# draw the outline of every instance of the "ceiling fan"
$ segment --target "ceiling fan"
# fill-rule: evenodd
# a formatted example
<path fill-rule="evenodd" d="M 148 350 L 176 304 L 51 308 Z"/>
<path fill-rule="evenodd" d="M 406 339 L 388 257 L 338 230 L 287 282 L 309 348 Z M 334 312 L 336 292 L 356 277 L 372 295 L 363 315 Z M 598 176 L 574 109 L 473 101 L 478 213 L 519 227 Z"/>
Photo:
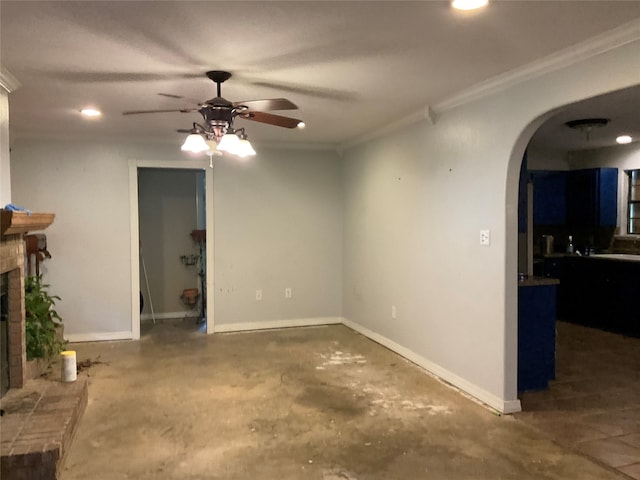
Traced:
<path fill-rule="evenodd" d="M 226 151 L 243 156 L 242 146 L 246 149 L 248 144 L 247 156 L 255 153 L 248 142 L 244 128 L 234 129 L 233 124 L 236 117 L 244 119 L 286 128 L 303 128 L 305 124 L 301 120 L 265 112 L 264 110 L 292 110 L 298 108 L 294 103 L 285 98 L 265 99 L 236 102 L 231 102 L 221 96 L 221 84 L 233 76 L 230 72 L 214 70 L 206 72 L 206 76 L 217 85 L 217 96 L 201 103 L 196 106 L 178 109 L 142 110 L 122 112 L 126 115 L 177 112 L 184 113 L 199 112 L 204 120 L 203 125 L 194 121 L 192 129 L 177 131 L 190 134 L 182 149 L 196 153 L 209 150 L 213 150 L 211 142 L 215 141 L 217 150 Z"/>

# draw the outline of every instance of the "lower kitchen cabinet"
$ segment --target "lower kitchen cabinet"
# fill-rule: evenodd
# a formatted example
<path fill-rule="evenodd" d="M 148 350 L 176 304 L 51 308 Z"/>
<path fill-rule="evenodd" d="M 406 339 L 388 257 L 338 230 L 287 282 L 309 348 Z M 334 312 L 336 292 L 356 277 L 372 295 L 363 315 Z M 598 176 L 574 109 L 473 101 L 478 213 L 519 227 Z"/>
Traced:
<path fill-rule="evenodd" d="M 535 278 L 519 282 L 518 295 L 518 392 L 547 389 L 549 381 L 555 379 L 556 300 L 556 292 L 558 281 L 553 279 Z"/>
<path fill-rule="evenodd" d="M 559 296 L 560 308 L 560 318 L 566 321 L 634 337 L 640 337 L 640 261 L 627 261 L 594 256 L 592 257 L 566 257 L 564 265 Z"/>

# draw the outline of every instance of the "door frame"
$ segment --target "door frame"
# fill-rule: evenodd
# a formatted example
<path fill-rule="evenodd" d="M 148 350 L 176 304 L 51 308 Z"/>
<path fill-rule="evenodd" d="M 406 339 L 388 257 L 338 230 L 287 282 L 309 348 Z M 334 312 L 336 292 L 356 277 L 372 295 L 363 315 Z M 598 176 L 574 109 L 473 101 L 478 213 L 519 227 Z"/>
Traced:
<path fill-rule="evenodd" d="M 209 167 L 208 159 L 193 159 L 170 161 L 129 159 L 130 236 L 131 242 L 130 248 L 131 268 L 131 325 L 132 339 L 136 340 L 140 339 L 140 311 L 139 307 L 140 277 L 139 267 L 140 263 L 139 234 L 138 187 L 138 168 L 148 168 L 205 170 L 206 236 L 206 255 L 207 259 L 206 274 L 206 334 L 214 333 L 214 216 L 213 169 Z"/>

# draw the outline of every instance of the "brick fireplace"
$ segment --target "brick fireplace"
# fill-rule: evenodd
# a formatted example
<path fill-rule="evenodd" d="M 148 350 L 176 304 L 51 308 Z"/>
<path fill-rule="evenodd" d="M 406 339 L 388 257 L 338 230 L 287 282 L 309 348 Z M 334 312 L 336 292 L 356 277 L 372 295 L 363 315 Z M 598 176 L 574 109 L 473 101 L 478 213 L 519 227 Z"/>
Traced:
<path fill-rule="evenodd" d="M 0 347 L 2 357 L 0 361 L 8 364 L 8 388 L 23 388 L 28 378 L 26 353 L 25 308 L 24 288 L 25 284 L 25 244 L 24 235 L 30 231 L 37 231 L 46 229 L 53 221 L 55 215 L 51 213 L 14 212 L 1 210 L 0 275 L 7 288 L 1 290 L 6 293 L 6 302 L 3 298 L 3 324 L 6 324 L 6 341 Z"/>
<path fill-rule="evenodd" d="M 24 264 L 25 260 L 24 243 L 22 233 L 12 235 L 3 235 L 0 244 L 0 274 L 2 274 L 3 282 L 7 282 L 7 312 L 2 312 L 7 314 L 7 345 L 2 345 L 3 357 L 8 359 L 8 387 L 13 388 L 22 388 L 26 381 L 26 361 L 24 295 Z"/>

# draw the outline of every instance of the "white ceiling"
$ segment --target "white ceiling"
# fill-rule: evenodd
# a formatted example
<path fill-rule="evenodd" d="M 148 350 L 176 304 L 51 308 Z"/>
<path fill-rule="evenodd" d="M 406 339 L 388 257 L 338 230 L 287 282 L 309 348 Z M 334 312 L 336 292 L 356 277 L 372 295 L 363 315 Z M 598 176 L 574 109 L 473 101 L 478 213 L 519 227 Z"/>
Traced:
<path fill-rule="evenodd" d="M 43 1 L 0 1 L 1 64 L 17 78 L 22 86 L 10 95 L 10 120 L 12 136 L 58 136 L 62 135 L 123 136 L 182 141 L 176 130 L 202 119 L 197 113 L 166 113 L 123 117 L 122 111 L 189 107 L 215 96 L 215 85 L 203 75 L 209 69 L 229 70 L 234 76 L 222 86 L 222 96 L 232 101 L 285 97 L 299 105 L 299 111 L 273 112 L 304 119 L 308 126 L 304 131 L 291 130 L 249 122 L 244 123 L 251 141 L 340 145 L 445 100 L 473 86 L 640 18 L 640 1 L 494 1 L 487 9 L 471 13 L 454 11 L 447 1 L 258 2 L 124 1 Z M 606 116 L 633 123 L 640 139 L 638 88 L 624 100 L 609 105 L 601 100 L 575 107 L 569 116 Z M 548 141 L 570 144 L 563 132 L 563 113 L 536 139 L 541 145 Z M 95 105 L 105 113 L 101 119 L 87 122 L 77 113 L 85 105 Z M 183 100 L 162 96 L 158 93 L 185 96 Z"/>

